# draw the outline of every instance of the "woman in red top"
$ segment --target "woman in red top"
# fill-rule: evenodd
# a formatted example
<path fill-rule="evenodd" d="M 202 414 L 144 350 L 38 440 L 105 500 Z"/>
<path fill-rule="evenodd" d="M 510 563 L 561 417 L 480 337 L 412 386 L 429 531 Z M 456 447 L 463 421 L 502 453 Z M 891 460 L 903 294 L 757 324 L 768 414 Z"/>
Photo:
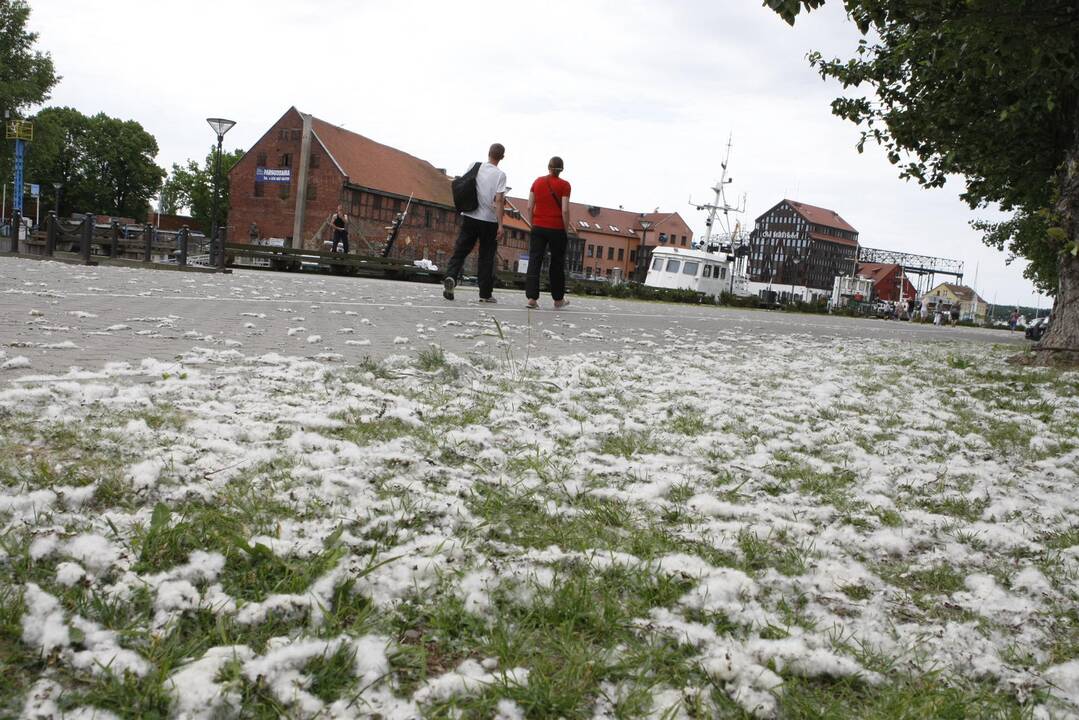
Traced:
<path fill-rule="evenodd" d="M 564 298 L 565 290 L 565 256 L 567 244 L 567 230 L 569 226 L 569 201 L 571 190 L 570 184 L 559 177 L 565 165 L 560 157 L 555 156 L 550 159 L 548 166 L 549 174 L 535 179 L 530 191 L 528 208 L 532 224 L 526 282 L 527 307 L 531 309 L 538 308 L 540 274 L 546 253 L 550 250 L 550 262 L 549 271 L 550 291 L 556 310 L 569 304 Z"/>

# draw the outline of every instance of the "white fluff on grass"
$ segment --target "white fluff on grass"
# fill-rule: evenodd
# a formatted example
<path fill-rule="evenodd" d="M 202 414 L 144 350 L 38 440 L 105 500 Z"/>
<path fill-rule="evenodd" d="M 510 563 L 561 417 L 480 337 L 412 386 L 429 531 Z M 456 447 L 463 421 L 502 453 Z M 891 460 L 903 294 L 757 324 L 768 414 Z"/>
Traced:
<path fill-rule="evenodd" d="M 254 652 L 245 645 L 233 646 L 218 646 L 210 648 L 202 657 L 183 666 L 170 675 L 165 686 L 176 701 L 173 709 L 175 720 L 196 720 L 234 715 L 241 710 L 242 697 L 237 690 L 218 684 L 216 680 L 223 667 L 232 662 L 244 662 L 254 657 Z"/>
<path fill-rule="evenodd" d="M 0 370 L 9 370 L 30 367 L 31 363 L 27 357 L 23 356 L 16 356 L 1 363 L 0 364 Z"/>
<path fill-rule="evenodd" d="M 499 671 L 489 672 L 484 666 L 472 659 L 466 659 L 454 670 L 429 680 L 417 690 L 413 697 L 415 702 L 422 704 L 445 700 L 452 698 L 477 694 L 492 686 L 508 685 L 525 686 L 530 672 L 525 668 L 516 668 L 503 672 Z"/>

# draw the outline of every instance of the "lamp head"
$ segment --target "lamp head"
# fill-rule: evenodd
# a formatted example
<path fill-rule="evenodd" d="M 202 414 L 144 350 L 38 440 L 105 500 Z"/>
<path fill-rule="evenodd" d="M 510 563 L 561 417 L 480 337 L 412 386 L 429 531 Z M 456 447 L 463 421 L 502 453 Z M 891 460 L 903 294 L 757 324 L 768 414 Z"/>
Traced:
<path fill-rule="evenodd" d="M 220 142 L 223 137 L 237 122 L 222 118 L 207 118 L 207 122 L 217 135 Z"/>

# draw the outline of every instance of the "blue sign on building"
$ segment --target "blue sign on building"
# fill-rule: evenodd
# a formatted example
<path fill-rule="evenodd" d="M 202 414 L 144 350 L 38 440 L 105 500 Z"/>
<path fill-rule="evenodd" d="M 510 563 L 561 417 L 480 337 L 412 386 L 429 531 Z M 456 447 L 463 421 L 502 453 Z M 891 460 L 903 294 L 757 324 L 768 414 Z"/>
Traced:
<path fill-rule="evenodd" d="M 256 182 L 279 183 L 291 183 L 291 168 L 286 168 L 274 169 L 261 167 L 257 167 L 255 180 Z"/>

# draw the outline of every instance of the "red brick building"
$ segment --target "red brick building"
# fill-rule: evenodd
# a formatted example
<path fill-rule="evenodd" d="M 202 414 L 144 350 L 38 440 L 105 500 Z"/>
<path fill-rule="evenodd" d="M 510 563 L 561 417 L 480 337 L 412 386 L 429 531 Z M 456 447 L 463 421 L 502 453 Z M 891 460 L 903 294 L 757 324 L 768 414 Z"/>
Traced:
<path fill-rule="evenodd" d="M 874 299 L 893 302 L 900 301 L 899 293 L 900 279 L 902 279 L 903 288 L 902 299 L 911 301 L 916 295 L 916 290 L 914 286 L 898 264 L 870 263 L 858 263 L 856 274 L 870 280 L 873 284 L 873 293 Z"/>
<path fill-rule="evenodd" d="M 387 228 L 413 195 L 409 213 L 399 233 L 393 255 L 411 258 L 428 258 L 441 266 L 449 259 L 459 226 L 458 215 L 453 206 L 449 175 L 425 161 L 291 108 L 259 140 L 230 171 L 229 239 L 234 242 L 247 242 L 251 223 L 255 223 L 262 238 L 285 238 L 294 247 L 321 249 L 321 241 L 331 239 L 326 223 L 340 202 L 350 217 L 351 252 L 367 253 L 380 250 L 388 234 Z"/>

